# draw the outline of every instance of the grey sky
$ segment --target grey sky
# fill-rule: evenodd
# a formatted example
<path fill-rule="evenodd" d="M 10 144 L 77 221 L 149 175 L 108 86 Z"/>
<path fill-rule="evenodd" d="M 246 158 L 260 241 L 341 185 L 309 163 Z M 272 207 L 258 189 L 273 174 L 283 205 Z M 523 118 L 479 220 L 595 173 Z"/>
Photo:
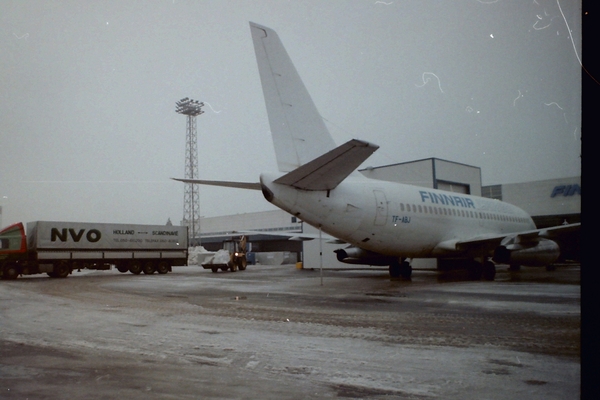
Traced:
<path fill-rule="evenodd" d="M 382 146 L 363 166 L 375 166 L 431 157 L 437 157 L 481 167 L 484 185 L 566 177 L 580 174 L 581 72 L 581 1 L 526 0 L 252 1 L 98 1 L 64 0 L 44 1 L 0 1 L 0 160 L 0 202 L 3 226 L 19 221 L 58 220 L 163 224 L 170 217 L 175 224 L 182 218 L 184 185 L 168 177 L 184 177 L 185 117 L 175 113 L 175 102 L 185 96 L 205 102 L 204 115 L 198 117 L 200 179 L 256 181 L 262 171 L 277 170 L 248 21 L 265 25 L 277 31 L 338 144 L 357 137 Z M 272 209 L 259 192 L 201 186 L 201 216 L 215 216 Z"/>

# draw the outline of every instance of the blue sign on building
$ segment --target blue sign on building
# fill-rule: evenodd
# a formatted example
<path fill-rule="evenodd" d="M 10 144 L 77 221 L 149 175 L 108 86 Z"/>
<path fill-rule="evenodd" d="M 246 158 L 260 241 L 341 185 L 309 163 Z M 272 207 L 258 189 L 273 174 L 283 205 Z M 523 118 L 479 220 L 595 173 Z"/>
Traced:
<path fill-rule="evenodd" d="M 552 191 L 551 198 L 553 198 L 559 195 L 566 196 L 564 197 L 572 196 L 576 194 L 581 195 L 581 188 L 578 184 L 575 184 L 571 185 L 559 185 L 554 187 Z"/>

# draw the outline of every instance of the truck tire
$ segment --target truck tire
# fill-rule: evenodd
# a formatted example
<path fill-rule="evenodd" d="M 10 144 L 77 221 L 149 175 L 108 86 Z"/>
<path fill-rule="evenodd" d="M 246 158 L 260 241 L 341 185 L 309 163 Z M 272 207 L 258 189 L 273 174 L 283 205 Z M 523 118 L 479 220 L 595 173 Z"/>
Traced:
<path fill-rule="evenodd" d="M 132 261 L 129 265 L 129 271 L 134 274 L 139 275 L 142 271 L 142 267 L 140 262 L 138 261 Z"/>
<path fill-rule="evenodd" d="M 235 262 L 229 261 L 227 264 L 230 269 L 231 272 L 236 272 L 237 270 L 237 263 Z"/>
<path fill-rule="evenodd" d="M 149 261 L 143 264 L 142 270 L 144 274 L 149 275 L 154 274 L 155 270 L 156 272 L 156 267 L 154 263 L 154 262 Z"/>
<path fill-rule="evenodd" d="M 8 264 L 4 266 L 2 273 L 2 279 L 7 280 L 16 280 L 19 274 L 18 267 L 14 264 Z"/>
<path fill-rule="evenodd" d="M 158 263 L 156 270 L 159 274 L 165 274 L 169 272 L 170 268 L 169 264 L 165 261 L 162 261 Z"/>
<path fill-rule="evenodd" d="M 117 270 L 122 273 L 125 273 L 129 271 L 129 270 L 128 266 L 120 263 L 116 265 Z"/>
<path fill-rule="evenodd" d="M 63 260 L 58 262 L 54 264 L 54 274 L 50 277 L 57 278 L 66 278 L 71 273 L 70 268 L 68 262 Z"/>
<path fill-rule="evenodd" d="M 246 270 L 247 265 L 247 261 L 245 256 L 238 258 L 238 268 L 241 272 L 242 271 Z"/>

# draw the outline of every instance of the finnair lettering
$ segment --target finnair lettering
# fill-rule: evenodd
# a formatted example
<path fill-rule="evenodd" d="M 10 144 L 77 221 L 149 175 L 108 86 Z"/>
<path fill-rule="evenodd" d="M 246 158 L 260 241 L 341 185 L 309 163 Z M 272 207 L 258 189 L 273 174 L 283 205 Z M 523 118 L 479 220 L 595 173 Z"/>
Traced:
<path fill-rule="evenodd" d="M 51 241 L 54 242 L 58 240 L 65 242 L 67 241 L 69 236 L 71 237 L 74 242 L 78 242 L 82 239 L 85 229 L 82 229 L 77 232 L 72 228 L 68 229 L 64 228 L 60 231 L 56 228 L 51 228 Z M 95 229 L 90 229 L 85 236 L 87 241 L 93 243 L 98 242 L 101 238 L 101 232 Z"/>
<path fill-rule="evenodd" d="M 554 187 L 551 196 L 552 199 L 556 196 L 561 194 L 566 197 L 571 196 L 577 194 L 581 195 L 581 188 L 578 184 L 575 184 L 571 185 L 559 185 Z"/>
<path fill-rule="evenodd" d="M 428 202 L 434 204 L 450 205 L 454 206 L 458 206 L 466 208 L 476 208 L 472 200 L 472 199 L 454 195 L 449 195 L 441 193 L 439 194 L 431 192 L 423 191 L 419 191 L 421 196 L 422 202 Z"/>

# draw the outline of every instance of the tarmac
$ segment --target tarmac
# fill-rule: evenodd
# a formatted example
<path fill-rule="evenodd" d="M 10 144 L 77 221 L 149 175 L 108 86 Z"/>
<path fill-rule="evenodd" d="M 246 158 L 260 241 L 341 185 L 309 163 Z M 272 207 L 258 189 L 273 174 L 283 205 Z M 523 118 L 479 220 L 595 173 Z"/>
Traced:
<path fill-rule="evenodd" d="M 134 275 L 113 270 L 75 272 L 66 279 L 51 279 L 44 275 L 25 276 L 14 281 L 0 281 L 0 399 L 319 399 L 579 399 L 581 374 L 581 314 L 580 265 L 568 264 L 549 272 L 542 268 L 522 268 L 518 273 L 499 266 L 495 282 L 468 281 L 463 271 L 414 270 L 412 280 L 391 281 L 383 268 L 328 270 L 321 271 L 296 269 L 294 265 L 273 266 L 249 265 L 246 271 L 213 273 L 198 266 L 176 267 L 168 275 Z"/>

